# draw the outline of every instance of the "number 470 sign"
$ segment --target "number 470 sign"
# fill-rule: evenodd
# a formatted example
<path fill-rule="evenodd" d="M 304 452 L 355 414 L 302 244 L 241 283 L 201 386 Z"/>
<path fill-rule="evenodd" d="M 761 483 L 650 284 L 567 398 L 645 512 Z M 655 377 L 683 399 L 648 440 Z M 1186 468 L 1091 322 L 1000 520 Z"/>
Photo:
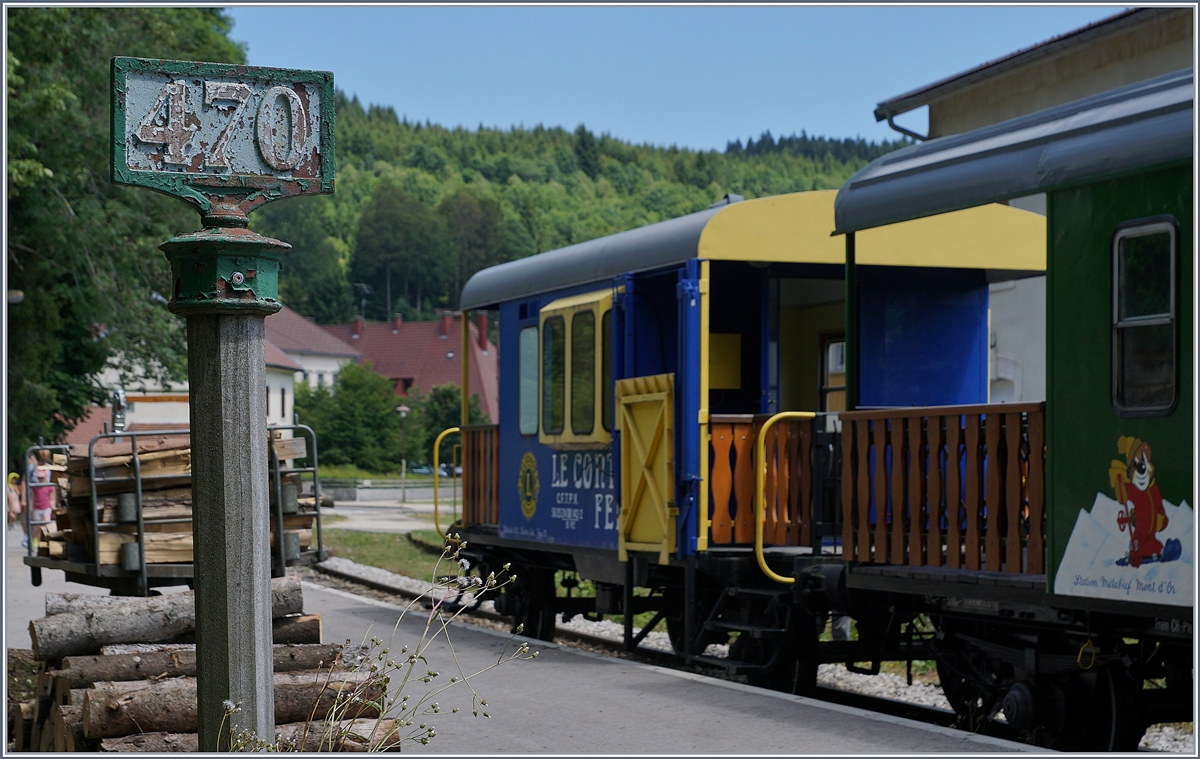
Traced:
<path fill-rule="evenodd" d="M 211 221 L 243 222 L 251 209 L 270 200 L 299 195 L 332 192 L 334 176 L 333 123 L 333 78 L 331 73 L 220 64 L 118 57 L 112 60 L 113 106 L 113 181 L 152 189 L 185 199 Z"/>

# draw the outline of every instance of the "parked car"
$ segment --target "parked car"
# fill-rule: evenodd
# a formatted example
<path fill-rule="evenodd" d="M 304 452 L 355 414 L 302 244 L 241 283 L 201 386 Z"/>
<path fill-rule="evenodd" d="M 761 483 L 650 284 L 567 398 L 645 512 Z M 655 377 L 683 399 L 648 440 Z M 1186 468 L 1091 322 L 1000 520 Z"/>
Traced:
<path fill-rule="evenodd" d="M 431 475 L 433 472 L 432 467 L 425 465 L 413 466 L 409 471 L 411 474 L 418 475 Z"/>

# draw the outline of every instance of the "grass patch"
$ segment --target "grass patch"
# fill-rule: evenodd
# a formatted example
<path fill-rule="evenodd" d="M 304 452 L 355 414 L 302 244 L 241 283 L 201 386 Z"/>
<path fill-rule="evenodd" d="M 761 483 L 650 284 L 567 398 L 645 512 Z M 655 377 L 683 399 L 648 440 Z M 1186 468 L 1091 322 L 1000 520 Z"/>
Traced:
<path fill-rule="evenodd" d="M 401 480 L 401 474 L 399 470 L 384 472 L 371 472 L 352 465 L 322 465 L 318 468 L 321 479 L 350 480 Z M 433 476 L 428 474 L 421 475 L 415 474 L 410 469 L 406 477 L 407 482 L 410 487 L 427 487 L 432 485 Z M 448 489 L 450 488 L 450 478 L 441 478 L 442 485 Z M 311 475 L 306 475 L 306 479 L 311 479 Z"/>
<path fill-rule="evenodd" d="M 399 473 L 373 473 L 353 465 L 320 465 L 319 472 L 322 479 L 368 479 L 379 478 L 388 479 L 393 477 L 399 477 Z"/>
<path fill-rule="evenodd" d="M 420 549 L 409 540 L 406 535 L 398 533 L 372 533 L 338 529 L 323 534 L 324 546 L 330 551 L 330 555 L 347 559 L 363 565 L 375 567 L 423 581 L 432 579 L 438 557 Z M 455 568 L 452 562 L 443 561 L 439 571 L 445 574 L 454 573 Z M 441 542 L 435 531 L 419 531 L 428 541 Z"/>

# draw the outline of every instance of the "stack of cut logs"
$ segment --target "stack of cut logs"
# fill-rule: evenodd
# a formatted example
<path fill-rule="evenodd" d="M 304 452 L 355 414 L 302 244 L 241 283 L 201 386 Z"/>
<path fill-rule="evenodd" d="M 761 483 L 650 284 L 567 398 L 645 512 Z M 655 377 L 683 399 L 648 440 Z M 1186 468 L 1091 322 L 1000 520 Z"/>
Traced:
<path fill-rule="evenodd" d="M 129 572 L 138 570 L 136 490 L 135 466 L 129 438 L 118 442 L 98 442 L 93 451 L 98 528 L 93 521 L 91 468 L 87 454 L 71 456 L 57 482 L 64 496 L 55 512 L 55 523 L 40 542 L 38 551 L 41 556 L 81 562 L 95 562 L 95 531 L 99 532 L 99 564 L 122 564 Z M 138 447 L 146 564 L 191 563 L 193 547 L 192 527 L 191 450 L 188 434 L 138 438 Z M 302 497 L 300 473 L 288 473 L 281 476 L 283 500 L 285 550 L 289 559 L 311 546 L 315 505 L 313 496 Z M 301 437 L 272 440 L 280 461 L 306 458 L 306 439 Z M 272 547 L 277 542 L 274 522 L 277 493 L 273 480 L 270 487 Z M 323 507 L 333 503 L 324 499 Z"/>
<path fill-rule="evenodd" d="M 195 617 L 193 592 L 182 592 L 147 598 L 54 594 L 46 595 L 46 616 L 29 623 L 34 657 L 40 664 L 34 701 L 10 704 L 10 745 L 17 751 L 132 751 L 155 752 L 197 751 L 196 653 L 194 643 Z M 273 651 L 276 735 L 272 736 L 307 751 L 326 750 L 359 751 L 389 748 L 366 736 L 386 736 L 394 726 L 391 720 L 379 720 L 375 708 L 355 706 L 348 712 L 358 719 L 337 723 L 337 740 L 321 739 L 330 726 L 321 724 L 341 693 L 353 689 L 368 701 L 380 702 L 379 685 L 364 682 L 364 676 L 341 662 L 342 645 L 322 644 L 320 615 L 302 615 L 302 587 L 295 576 L 272 579 Z"/>

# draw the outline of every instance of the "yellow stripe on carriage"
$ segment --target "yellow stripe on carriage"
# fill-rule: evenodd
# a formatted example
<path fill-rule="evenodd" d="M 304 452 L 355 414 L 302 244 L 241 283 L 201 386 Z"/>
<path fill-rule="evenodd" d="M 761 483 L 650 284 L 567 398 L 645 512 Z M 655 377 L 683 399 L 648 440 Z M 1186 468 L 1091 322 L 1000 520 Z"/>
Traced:
<path fill-rule="evenodd" d="M 1045 216 L 1013 207 L 992 204 L 862 231 L 856 237 L 856 264 L 1028 271 L 1045 271 L 1046 261 L 1046 229 Z M 834 228 L 834 190 L 793 193 L 730 204 L 712 216 L 701 233 L 696 257 L 717 260 L 844 265 L 845 257 L 844 242 L 830 235 Z"/>

